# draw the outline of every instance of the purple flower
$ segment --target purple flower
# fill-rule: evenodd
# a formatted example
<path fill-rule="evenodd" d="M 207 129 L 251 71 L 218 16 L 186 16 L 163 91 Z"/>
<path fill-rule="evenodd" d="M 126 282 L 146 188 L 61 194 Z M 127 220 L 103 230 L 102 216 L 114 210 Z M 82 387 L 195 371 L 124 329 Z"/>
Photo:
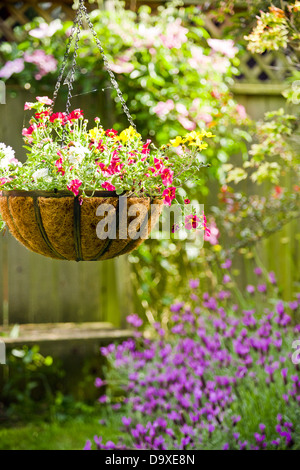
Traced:
<path fill-rule="evenodd" d="M 225 443 L 223 447 L 223 450 L 229 450 L 229 443 Z"/>
<path fill-rule="evenodd" d="M 172 313 L 173 312 L 179 312 L 182 308 L 184 306 L 184 302 L 181 302 L 171 305 L 170 309 Z"/>
<path fill-rule="evenodd" d="M 284 306 L 282 301 L 279 301 L 276 306 L 276 310 L 279 315 L 283 315 L 284 311 Z"/>
<path fill-rule="evenodd" d="M 262 269 L 258 267 L 256 267 L 254 268 L 254 272 L 257 276 L 261 276 L 262 274 Z"/>
<path fill-rule="evenodd" d="M 194 289 L 199 287 L 199 285 L 200 281 L 196 279 L 191 279 L 189 282 L 189 284 L 190 288 Z"/>
<path fill-rule="evenodd" d="M 241 416 L 234 416 L 233 415 L 232 420 L 234 426 L 241 420 Z"/>
<path fill-rule="evenodd" d="M 246 289 L 249 294 L 253 294 L 255 291 L 255 287 L 252 285 L 247 285 Z"/>
<path fill-rule="evenodd" d="M 215 429 L 215 426 L 211 424 L 209 424 L 207 430 L 208 428 L 208 432 L 211 434 Z"/>
<path fill-rule="evenodd" d="M 227 259 L 222 265 L 221 263 L 221 268 L 224 269 L 230 269 L 232 265 L 232 261 L 229 259 Z"/>
<path fill-rule="evenodd" d="M 277 440 L 272 440 L 271 443 L 272 445 L 279 446 L 280 444 L 280 438 L 275 439 Z"/>
<path fill-rule="evenodd" d="M 225 274 L 223 278 L 223 281 L 221 281 L 225 284 L 229 283 L 231 280 L 230 276 L 226 274 Z"/>
<path fill-rule="evenodd" d="M 88 440 L 85 445 L 83 450 L 87 450 L 88 451 L 92 450 L 92 444 L 90 440 Z"/>
<path fill-rule="evenodd" d="M 293 301 L 289 303 L 289 308 L 292 310 L 296 310 L 298 307 L 298 303 L 297 301 Z"/>
<path fill-rule="evenodd" d="M 270 273 L 269 271 L 269 280 L 271 284 L 276 284 L 277 281 L 276 280 L 275 274 L 272 270 Z"/>
<path fill-rule="evenodd" d="M 112 450 L 116 448 L 115 442 L 114 444 L 112 441 L 107 441 L 106 446 L 105 444 L 105 449 L 108 450 Z"/>
<path fill-rule="evenodd" d="M 132 419 L 130 418 L 125 417 L 127 416 L 122 416 L 122 423 L 125 424 L 123 425 L 127 427 L 131 425 Z"/>
<path fill-rule="evenodd" d="M 266 284 L 259 284 L 257 287 L 258 292 L 262 293 L 266 292 L 267 289 Z"/>
<path fill-rule="evenodd" d="M 126 319 L 127 323 L 130 324 L 136 328 L 142 326 L 143 322 L 140 317 L 136 314 L 132 314 L 126 317 Z"/>
<path fill-rule="evenodd" d="M 102 404 L 107 403 L 108 401 L 108 397 L 106 395 L 102 395 L 104 396 L 99 397 L 98 401 Z"/>
<path fill-rule="evenodd" d="M 96 378 L 95 381 L 95 387 L 99 388 L 103 386 L 105 383 L 101 378 Z"/>

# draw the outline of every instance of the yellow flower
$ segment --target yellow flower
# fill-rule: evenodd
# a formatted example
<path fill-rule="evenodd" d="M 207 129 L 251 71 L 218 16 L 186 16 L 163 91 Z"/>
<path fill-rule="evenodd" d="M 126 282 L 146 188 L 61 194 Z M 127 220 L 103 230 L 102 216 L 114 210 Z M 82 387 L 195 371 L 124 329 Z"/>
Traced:
<path fill-rule="evenodd" d="M 202 150 L 207 148 L 208 146 L 209 145 L 205 142 L 201 142 L 201 141 L 197 139 L 195 142 L 191 142 L 187 145 L 192 146 L 194 146 L 198 148 L 198 150 Z"/>
<path fill-rule="evenodd" d="M 222 249 L 221 245 L 217 244 L 212 247 L 213 251 L 218 252 L 220 252 Z"/>
<path fill-rule="evenodd" d="M 141 135 L 131 126 L 128 128 L 123 130 L 120 134 L 118 138 L 118 140 L 123 141 L 121 142 L 125 143 L 134 139 L 134 138 L 141 139 Z"/>
<path fill-rule="evenodd" d="M 100 139 L 101 135 L 102 137 L 104 133 L 105 133 L 103 128 L 99 128 L 95 127 L 89 131 L 89 135 L 90 139 L 96 140 Z"/>
<path fill-rule="evenodd" d="M 197 139 L 202 139 L 203 137 L 203 136 L 200 132 L 196 131 L 193 131 L 185 135 L 185 138 L 187 142 L 191 142 Z"/>
<path fill-rule="evenodd" d="M 202 141 L 204 137 L 211 138 L 211 137 L 215 137 L 210 131 L 206 131 L 203 129 L 200 130 L 202 131 L 193 131 L 185 135 L 185 137 L 186 141 L 190 142 L 195 141 Z"/>
<path fill-rule="evenodd" d="M 185 142 L 185 140 L 180 136 L 176 136 L 176 138 L 172 140 L 170 140 L 170 144 L 174 147 L 177 147 Z"/>

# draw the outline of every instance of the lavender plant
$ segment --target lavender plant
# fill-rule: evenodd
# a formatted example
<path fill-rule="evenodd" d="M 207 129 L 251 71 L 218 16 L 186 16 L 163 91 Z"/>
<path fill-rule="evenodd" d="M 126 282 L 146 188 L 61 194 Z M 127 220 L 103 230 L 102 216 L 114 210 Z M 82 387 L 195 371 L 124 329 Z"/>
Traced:
<path fill-rule="evenodd" d="M 300 401 L 299 352 L 293 350 L 300 333 L 300 326 L 296 321 L 300 303 L 300 293 L 289 304 L 273 296 L 278 290 L 274 273 L 269 273 L 267 281 L 263 280 L 261 268 L 254 268 L 258 285 L 248 285 L 244 296 L 236 303 L 230 269 L 232 263 L 228 260 L 222 265 L 223 275 L 222 283 L 214 295 L 205 292 L 201 299 L 198 295 L 199 280 L 190 280 L 190 297 L 184 302 L 176 302 L 171 307 L 170 317 L 163 327 L 161 323 L 152 324 L 155 333 L 145 339 L 140 332 L 143 322 L 137 315 L 130 315 L 127 320 L 135 330 L 135 337 L 117 346 L 113 344 L 100 349 L 110 365 L 106 381 L 98 378 L 95 385 L 101 389 L 100 403 L 113 415 L 118 408 L 122 409 L 122 423 L 120 427 L 120 441 L 112 442 L 96 436 L 93 442 L 87 441 L 85 449 L 145 449 L 161 450 L 222 449 L 227 450 L 300 449 L 299 405 Z"/>

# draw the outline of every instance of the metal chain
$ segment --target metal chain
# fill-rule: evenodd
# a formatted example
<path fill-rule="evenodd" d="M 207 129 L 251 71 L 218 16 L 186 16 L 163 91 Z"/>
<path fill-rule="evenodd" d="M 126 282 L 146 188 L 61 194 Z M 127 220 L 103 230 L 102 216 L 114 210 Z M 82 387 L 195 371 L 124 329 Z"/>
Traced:
<path fill-rule="evenodd" d="M 105 68 L 109 75 L 111 83 L 116 92 L 122 106 L 124 112 L 131 126 L 136 129 L 136 126 L 124 99 L 113 72 L 110 67 L 109 62 L 105 54 L 104 50 L 90 19 L 87 9 L 84 4 L 84 0 L 80 0 L 80 4 L 76 15 L 67 46 L 59 76 L 55 88 L 53 96 L 53 102 L 51 106 L 51 112 L 55 104 L 68 60 L 71 47 L 74 38 L 75 36 L 75 45 L 70 74 L 70 78 L 66 82 L 68 85 L 68 94 L 66 106 L 67 115 L 70 110 L 73 86 L 75 76 L 77 53 L 79 45 L 80 31 L 83 24 L 83 17 L 85 16 L 86 20 L 95 40 L 97 46 L 99 50 L 104 63 Z"/>
<path fill-rule="evenodd" d="M 110 67 L 109 63 L 101 43 L 97 36 L 97 34 L 90 19 L 87 9 L 84 4 L 84 0 L 81 0 L 81 6 L 89 27 L 92 33 L 94 38 L 103 60 L 105 68 L 109 75 L 110 79 L 112 85 L 116 91 L 124 112 L 128 120 L 132 127 L 136 129 L 136 126 L 131 115 L 117 82 L 114 74 Z"/>
<path fill-rule="evenodd" d="M 51 106 L 50 111 L 52 112 L 56 101 L 63 77 L 68 60 L 71 47 L 76 29 L 77 29 L 77 24 L 80 16 L 81 17 L 82 17 L 82 13 L 80 9 L 78 9 L 71 31 L 66 48 L 66 49 L 63 60 L 62 65 L 54 91 L 52 100 L 53 102 Z"/>
<path fill-rule="evenodd" d="M 81 10 L 79 10 L 79 15 L 76 32 L 75 37 L 74 53 L 73 54 L 71 68 L 69 78 L 68 80 L 67 78 L 65 82 L 68 86 L 68 93 L 66 105 L 66 114 L 68 115 L 70 112 L 71 102 L 72 96 L 73 84 L 75 76 L 76 64 L 76 60 L 78 56 L 77 51 L 78 51 L 80 35 L 80 31 L 82 26 L 82 19 L 83 19 Z"/>

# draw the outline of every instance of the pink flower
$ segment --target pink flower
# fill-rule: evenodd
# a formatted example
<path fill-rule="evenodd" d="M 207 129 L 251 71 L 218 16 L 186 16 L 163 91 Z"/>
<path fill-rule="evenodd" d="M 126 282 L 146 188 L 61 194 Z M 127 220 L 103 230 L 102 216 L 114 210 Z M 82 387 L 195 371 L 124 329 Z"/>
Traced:
<path fill-rule="evenodd" d="M 188 230 L 195 229 L 199 226 L 200 220 L 196 215 L 192 214 L 191 214 L 185 217 L 185 228 Z"/>
<path fill-rule="evenodd" d="M 209 230 L 209 236 L 206 230 L 204 234 L 204 241 L 208 241 L 211 245 L 217 245 L 218 243 L 218 239 L 220 235 L 219 229 L 218 229 L 214 220 L 212 220 L 207 227 L 208 232 Z"/>
<path fill-rule="evenodd" d="M 179 115 L 178 120 L 183 127 L 187 130 L 189 131 L 193 131 L 196 127 L 196 123 L 181 115 Z"/>
<path fill-rule="evenodd" d="M 167 188 L 163 191 L 164 203 L 169 205 L 170 207 L 172 202 L 172 201 L 175 197 L 176 189 L 176 187 L 170 187 L 168 188 Z"/>
<path fill-rule="evenodd" d="M 4 178 L 0 178 L 0 186 L 4 185 L 4 184 L 9 182 L 13 180 L 10 178 L 2 177 Z"/>
<path fill-rule="evenodd" d="M 164 186 L 168 186 L 168 185 L 172 184 L 173 180 L 173 178 L 174 172 L 168 168 L 164 168 L 162 172 L 161 171 L 161 175 Z"/>
<path fill-rule="evenodd" d="M 247 118 L 247 114 L 246 110 L 244 106 L 240 104 L 237 104 L 236 106 L 236 110 L 239 115 L 241 119 L 245 119 Z"/>
<path fill-rule="evenodd" d="M 190 204 L 191 201 L 187 198 L 185 199 L 184 200 L 184 204 Z"/>
<path fill-rule="evenodd" d="M 25 102 L 24 109 L 25 110 L 31 110 L 33 105 L 35 104 L 30 102 Z"/>
<path fill-rule="evenodd" d="M 109 182 L 107 181 L 105 182 L 101 185 L 103 189 L 105 189 L 109 191 L 115 191 L 116 188 L 114 188 L 116 187 Z"/>
<path fill-rule="evenodd" d="M 210 38 L 206 40 L 208 44 L 215 52 L 219 52 L 224 55 L 230 58 L 236 57 L 235 56 L 238 51 L 237 47 L 234 46 L 234 41 L 230 39 L 227 40 L 223 39 L 214 39 Z"/>
<path fill-rule="evenodd" d="M 170 99 L 165 102 L 160 101 L 153 109 L 154 113 L 158 115 L 159 117 L 167 115 L 170 111 L 174 109 L 174 104 L 173 100 Z"/>
<path fill-rule="evenodd" d="M 177 103 L 176 106 L 176 111 L 181 115 L 187 117 L 189 113 L 188 112 L 187 108 L 181 103 Z"/>
<path fill-rule="evenodd" d="M 72 180 L 68 186 L 67 184 L 67 189 L 72 192 L 76 197 L 79 193 L 79 188 L 82 184 L 82 182 L 80 180 L 76 179 L 74 180 Z"/>
<path fill-rule="evenodd" d="M 42 80 L 40 79 L 49 73 L 56 71 L 57 67 L 57 61 L 53 55 L 47 55 L 44 50 L 38 49 L 33 52 L 24 54 L 24 58 L 25 62 L 31 63 L 37 66 L 38 71 L 35 75 L 35 80 Z"/>
<path fill-rule="evenodd" d="M 116 61 L 118 62 L 114 64 L 110 64 L 110 69 L 111 67 L 112 71 L 118 74 L 127 73 L 131 73 L 134 69 L 134 65 L 130 63 L 127 63 L 123 61 Z"/>
<path fill-rule="evenodd" d="M 203 71 L 209 69 L 212 64 L 212 58 L 204 54 L 202 48 L 197 46 L 192 46 L 191 48 L 191 52 L 192 58 L 188 59 L 188 62 L 191 67 L 197 70 L 201 70 L 202 74 L 204 72 Z"/>
<path fill-rule="evenodd" d="M 63 160 L 61 156 L 61 154 L 59 151 L 57 152 L 60 157 L 55 163 L 56 169 L 57 167 L 57 172 L 62 174 L 63 177 L 65 174 L 65 170 L 63 168 Z"/>
<path fill-rule="evenodd" d="M 53 102 L 52 99 L 48 98 L 47 96 L 43 96 L 43 97 L 38 96 L 37 98 L 36 96 L 37 101 L 41 103 L 46 105 L 50 105 L 54 103 Z"/>
<path fill-rule="evenodd" d="M 183 43 L 187 42 L 187 39 L 186 34 L 188 33 L 188 29 L 185 28 L 181 26 L 181 19 L 177 17 L 176 21 L 174 21 L 168 24 L 166 29 L 166 33 L 165 35 L 161 34 L 160 36 L 161 42 L 162 40 L 163 45 L 169 49 L 175 48 L 180 49 Z"/>
<path fill-rule="evenodd" d="M 27 130 L 27 128 L 23 128 L 22 133 L 23 136 L 31 136 L 33 132 L 37 129 L 37 125 L 35 124 L 31 125 Z"/>
<path fill-rule="evenodd" d="M 141 154 L 142 153 L 144 155 L 148 155 L 150 153 L 150 149 L 148 148 L 151 142 L 150 138 L 149 140 L 148 138 L 146 142 L 143 146 Z"/>
<path fill-rule="evenodd" d="M 52 21 L 49 25 L 46 23 L 41 23 L 38 28 L 32 29 L 29 33 L 30 36 L 40 39 L 47 37 L 51 37 L 62 27 L 61 23 L 59 19 Z"/>
<path fill-rule="evenodd" d="M 22 72 L 24 69 L 24 60 L 21 58 L 12 61 L 8 61 L 0 71 L 0 78 L 6 78 L 6 79 L 10 78 L 13 74 Z"/>

